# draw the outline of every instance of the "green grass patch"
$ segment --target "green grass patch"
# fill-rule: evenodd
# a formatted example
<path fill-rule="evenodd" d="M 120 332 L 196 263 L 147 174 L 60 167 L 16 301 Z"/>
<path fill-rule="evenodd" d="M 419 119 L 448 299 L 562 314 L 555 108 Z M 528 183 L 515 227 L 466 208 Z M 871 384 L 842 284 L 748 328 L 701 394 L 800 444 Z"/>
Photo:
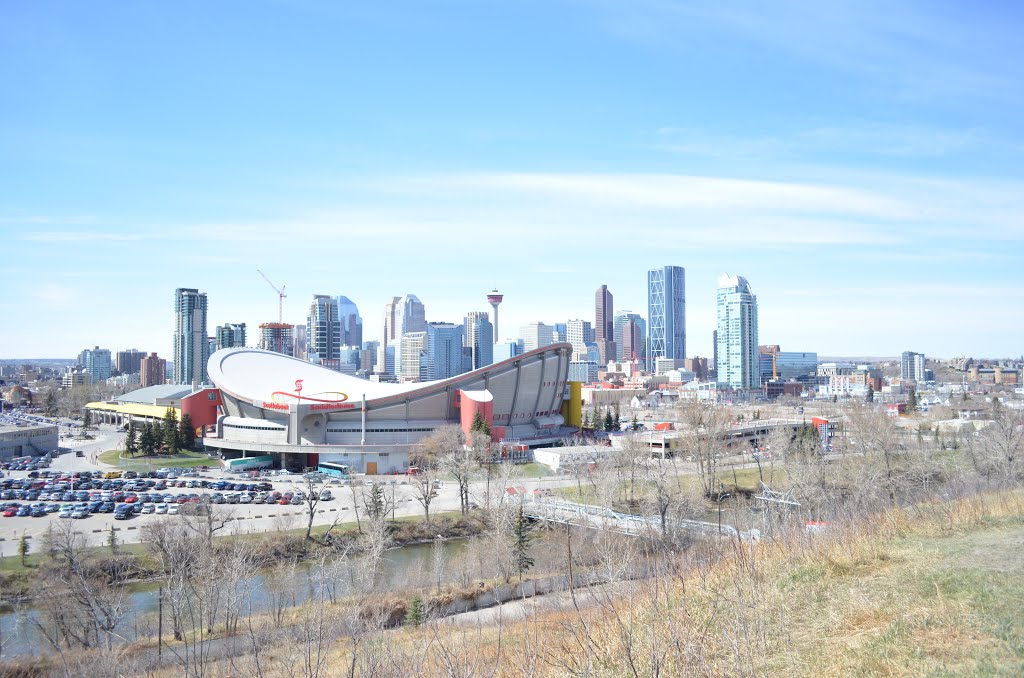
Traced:
<path fill-rule="evenodd" d="M 99 459 L 102 463 L 118 467 L 123 470 L 141 471 L 146 472 L 165 467 L 172 468 L 191 468 L 200 466 L 219 467 L 218 461 L 201 452 L 182 452 L 175 455 L 145 456 L 123 456 L 124 450 L 110 450 L 99 455 Z"/>

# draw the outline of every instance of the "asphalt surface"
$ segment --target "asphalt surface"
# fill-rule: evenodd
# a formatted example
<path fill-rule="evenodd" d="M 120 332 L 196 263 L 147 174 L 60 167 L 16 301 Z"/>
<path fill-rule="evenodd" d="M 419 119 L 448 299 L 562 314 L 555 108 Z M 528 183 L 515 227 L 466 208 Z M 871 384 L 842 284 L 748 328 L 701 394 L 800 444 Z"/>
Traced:
<path fill-rule="evenodd" d="M 91 546 L 108 544 L 111 525 L 119 543 L 136 543 L 141 541 L 139 528 L 155 520 L 181 520 L 180 516 L 152 514 L 137 515 L 127 520 L 115 520 L 113 514 L 93 514 L 84 519 L 60 518 L 56 512 L 42 517 L 0 517 L 0 557 L 16 556 L 21 534 L 28 536 L 31 552 L 41 549 L 41 537 L 53 522 L 71 522 Z M 230 523 L 219 534 L 239 534 L 305 528 L 308 518 L 306 503 L 301 505 L 253 504 L 224 504 L 212 505 L 218 514 L 232 517 Z M 72 450 L 54 458 L 49 471 L 105 471 L 118 469 L 97 460 L 100 452 L 120 447 L 122 435 L 109 426 L 101 426 L 94 440 L 84 441 L 62 438 L 59 444 Z M 339 480 L 323 484 L 334 494 L 334 499 L 318 502 L 313 525 L 355 522 L 352 487 Z M 388 500 L 394 502 L 394 517 L 421 516 L 424 509 L 415 498 L 416 494 L 404 476 L 366 476 L 363 481 L 384 483 Z M 253 483 L 270 481 L 276 491 L 284 493 L 306 488 L 306 481 L 299 475 L 255 479 L 216 470 L 199 473 L 199 478 L 209 480 L 234 480 Z M 459 500 L 455 483 L 445 481 L 431 504 L 431 513 L 459 510 Z M 519 479 L 515 484 L 528 490 L 555 487 L 575 482 L 563 476 L 543 479 Z M 163 494 L 213 494 L 216 490 L 197 488 L 168 488 Z M 470 498 L 483 504 L 485 482 L 472 485 Z M 8 477 L 25 478 L 28 472 L 4 472 Z M 84 457 L 77 457 L 73 450 L 83 450 Z M 45 502 L 64 505 L 68 502 Z M 364 511 L 360 499 L 359 510 Z"/>

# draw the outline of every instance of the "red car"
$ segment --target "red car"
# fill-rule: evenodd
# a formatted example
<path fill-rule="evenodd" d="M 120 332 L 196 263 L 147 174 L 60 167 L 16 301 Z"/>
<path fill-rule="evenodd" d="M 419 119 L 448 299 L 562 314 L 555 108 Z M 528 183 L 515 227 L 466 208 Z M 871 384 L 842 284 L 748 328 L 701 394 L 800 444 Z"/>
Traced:
<path fill-rule="evenodd" d="M 136 503 L 138 501 L 138 497 L 129 495 L 130 496 L 126 496 L 123 500 L 123 503 L 130 504 Z"/>
<path fill-rule="evenodd" d="M 277 504 L 282 505 L 289 505 L 291 500 L 283 498 L 279 500 L 278 499 Z"/>
<path fill-rule="evenodd" d="M 5 510 L 2 514 L 5 517 L 15 517 L 17 514 L 17 509 L 12 507 Z"/>

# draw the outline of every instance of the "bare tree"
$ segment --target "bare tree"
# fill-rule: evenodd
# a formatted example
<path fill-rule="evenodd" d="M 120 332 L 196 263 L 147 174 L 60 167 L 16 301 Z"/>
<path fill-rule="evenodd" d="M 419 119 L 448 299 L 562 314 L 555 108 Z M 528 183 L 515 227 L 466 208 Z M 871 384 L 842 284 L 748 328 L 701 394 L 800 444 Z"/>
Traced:
<path fill-rule="evenodd" d="M 705 495 L 710 497 L 718 493 L 718 470 L 720 458 L 724 450 L 723 436 L 727 427 L 730 415 L 727 410 L 714 404 L 695 400 L 686 403 L 677 411 L 685 426 L 678 436 L 678 448 L 688 459 L 693 461 Z"/>
<path fill-rule="evenodd" d="M 423 509 L 425 522 L 429 525 L 431 523 L 430 508 L 434 498 L 437 496 L 437 490 L 440 482 L 437 478 L 436 470 L 431 466 L 421 467 L 420 473 L 414 476 L 410 479 L 410 483 L 414 497 L 418 503 L 420 503 Z"/>

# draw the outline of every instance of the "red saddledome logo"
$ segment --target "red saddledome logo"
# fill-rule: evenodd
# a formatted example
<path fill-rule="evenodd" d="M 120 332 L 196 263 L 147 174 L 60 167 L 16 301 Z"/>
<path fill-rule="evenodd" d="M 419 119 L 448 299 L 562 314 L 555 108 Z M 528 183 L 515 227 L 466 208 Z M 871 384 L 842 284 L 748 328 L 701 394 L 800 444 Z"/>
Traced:
<path fill-rule="evenodd" d="M 307 403 L 312 405 L 311 409 L 344 409 L 352 406 L 351 404 L 343 405 L 349 396 L 341 392 L 323 392 L 310 395 L 302 395 L 302 387 L 303 379 L 295 380 L 295 387 L 293 392 L 275 391 L 271 393 L 271 402 L 263 403 L 265 407 L 286 409 L 290 403 Z"/>

